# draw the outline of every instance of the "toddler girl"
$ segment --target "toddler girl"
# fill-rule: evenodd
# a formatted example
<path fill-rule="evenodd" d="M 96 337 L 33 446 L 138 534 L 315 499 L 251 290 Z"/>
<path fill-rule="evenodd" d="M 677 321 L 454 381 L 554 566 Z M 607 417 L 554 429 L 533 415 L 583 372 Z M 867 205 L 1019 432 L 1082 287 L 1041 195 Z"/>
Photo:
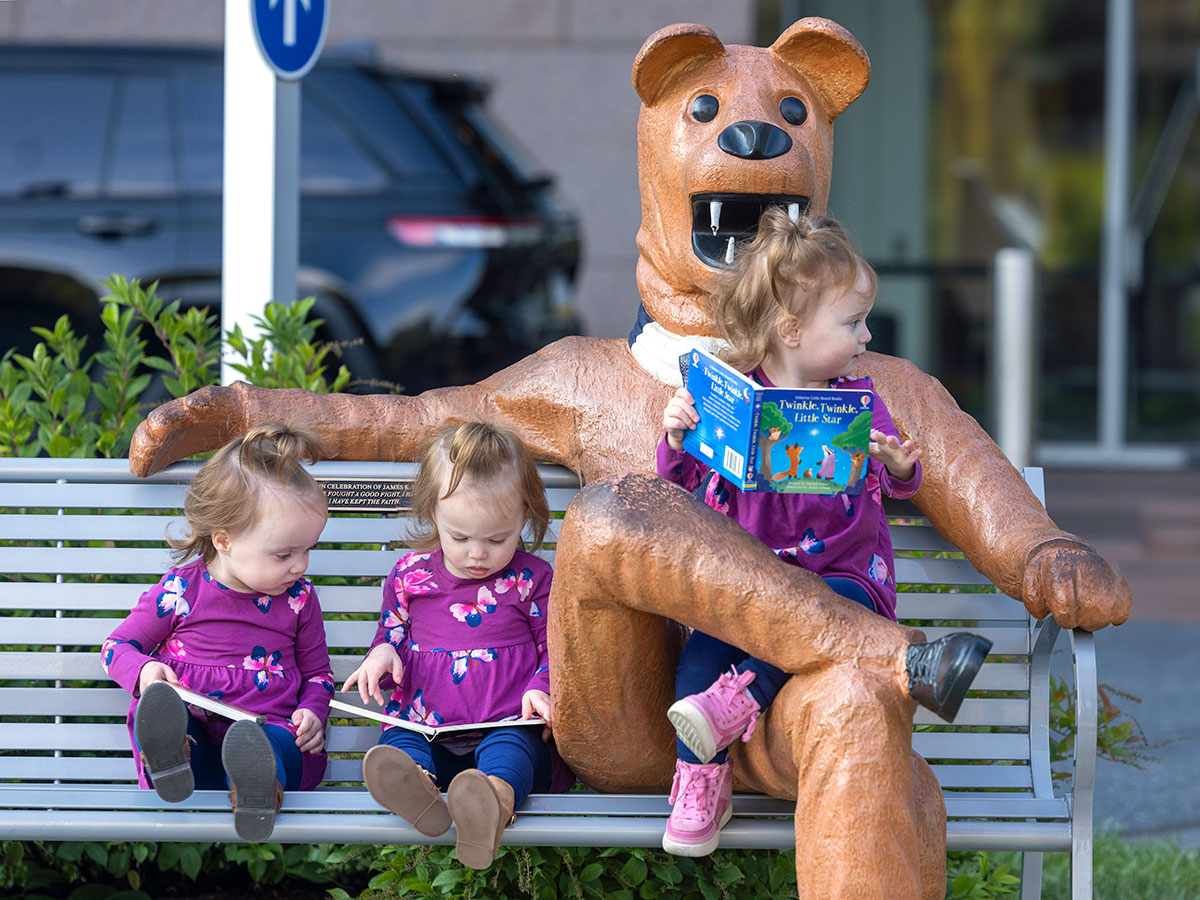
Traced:
<path fill-rule="evenodd" d="M 537 549 L 550 520 L 543 484 L 530 453 L 513 433 L 478 422 L 446 428 L 424 449 L 413 495 L 414 516 L 421 529 L 409 542 L 416 550 L 402 556 L 384 583 L 382 614 L 370 651 L 341 689 L 358 686 L 360 697 L 385 704 L 382 691 L 391 689 L 386 711 L 409 721 L 446 725 L 542 717 L 546 726 L 501 727 L 469 733 L 456 732 L 434 741 L 398 726 L 386 726 L 378 744 L 364 756 L 364 781 L 375 800 L 428 836 L 442 835 L 454 821 L 458 859 L 470 868 L 486 869 L 494 860 L 503 830 L 531 791 L 566 790 L 574 779 L 548 741 L 552 723 L 546 629 L 552 566 L 518 546 L 527 523 Z"/>
<path fill-rule="evenodd" d="M 181 540 L 167 536 L 177 562 L 152 589 L 143 594 L 130 614 L 103 644 L 102 663 L 110 676 L 133 695 L 128 720 L 141 786 L 152 786 L 164 801 L 179 802 L 196 788 L 230 790 L 236 833 L 245 841 L 263 841 L 271 835 L 284 790 L 311 790 L 321 781 L 325 770 L 324 731 L 333 685 L 321 611 L 314 587 L 304 576 L 310 551 L 327 523 L 326 495 L 301 463 L 317 461 L 323 448 L 313 434 L 272 424 L 259 426 L 224 447 L 202 466 L 189 486 L 184 508 L 189 533 Z M 177 684 L 266 717 L 263 727 L 245 719 L 234 722 L 186 705 L 168 684 Z"/>
<path fill-rule="evenodd" d="M 792 217 L 775 206 L 763 214 L 757 235 L 730 267 L 714 300 L 716 324 L 727 344 L 724 361 L 766 387 L 844 389 L 859 394 L 873 390 L 871 379 L 854 373 L 871 335 L 865 322 L 875 300 L 877 282 L 873 269 L 850 245 L 841 227 L 828 217 Z M 855 484 L 833 495 L 761 492 L 743 493 L 682 450 L 682 436 L 700 420 L 687 387 L 678 389 L 664 410 L 665 435 L 657 451 L 658 474 L 705 498 L 707 504 L 735 520 L 787 561 L 822 576 L 835 593 L 895 621 L 894 557 L 880 495 L 907 498 L 916 492 L 921 480 L 921 450 L 908 440 L 902 442 L 881 398 L 874 396 L 868 467 Z M 726 748 L 739 736 L 748 740 L 760 712 L 770 704 L 789 674 L 715 638 L 695 630 L 684 647 L 677 672 L 676 699 L 667 714 L 676 730 L 678 759 L 671 797 L 673 807 L 663 839 L 663 848 L 679 855 L 702 856 L 717 848 L 720 829 L 730 817 L 732 774 Z M 955 644 L 956 659 L 970 655 L 977 669 L 989 643 L 968 634 L 966 647 Z M 826 447 L 817 478 L 831 477 L 834 451 Z"/>

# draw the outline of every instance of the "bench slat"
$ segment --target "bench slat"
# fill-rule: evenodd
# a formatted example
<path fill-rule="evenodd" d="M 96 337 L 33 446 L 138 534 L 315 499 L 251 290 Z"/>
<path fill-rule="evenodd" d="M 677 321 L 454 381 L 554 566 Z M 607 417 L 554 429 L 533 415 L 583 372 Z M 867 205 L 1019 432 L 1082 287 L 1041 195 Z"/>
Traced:
<path fill-rule="evenodd" d="M 939 620 L 976 621 L 980 620 L 1028 622 L 1029 615 L 1023 604 L 1001 593 L 930 593 L 902 592 L 897 595 L 897 612 L 900 620 Z"/>
<path fill-rule="evenodd" d="M 895 558 L 895 581 L 899 584 L 938 584 L 984 586 L 990 586 L 991 582 L 964 559 L 906 558 Z"/>
<path fill-rule="evenodd" d="M 928 760 L 971 759 L 1026 760 L 1030 758 L 1029 738 L 1026 734 L 1010 733 L 957 733 L 913 732 L 913 749 Z"/>

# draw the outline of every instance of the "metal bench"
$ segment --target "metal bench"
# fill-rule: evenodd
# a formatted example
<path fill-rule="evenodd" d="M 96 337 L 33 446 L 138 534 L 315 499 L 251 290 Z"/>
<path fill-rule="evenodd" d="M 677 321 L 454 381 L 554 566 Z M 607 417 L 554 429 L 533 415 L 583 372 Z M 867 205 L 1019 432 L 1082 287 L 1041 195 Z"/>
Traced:
<path fill-rule="evenodd" d="M 0 461 L 0 808 L 0 838 L 68 840 L 236 841 L 224 793 L 199 791 L 183 805 L 164 805 L 154 792 L 137 789 L 124 720 L 129 696 L 105 677 L 99 662 L 99 645 L 138 597 L 169 565 L 163 535 L 168 522 L 177 521 L 185 488 L 198 463 L 179 463 L 149 479 L 134 479 L 123 460 L 4 459 Z M 945 793 L 949 850 L 1014 850 L 1024 852 L 1022 898 L 1040 897 L 1042 852 L 1070 851 L 1074 898 L 1090 898 L 1097 687 L 1092 635 L 1080 630 L 1069 634 L 1077 703 L 1072 786 L 1057 796 L 1051 773 L 1049 718 L 1049 660 L 1060 630 L 1052 621 L 1032 621 L 1021 604 L 999 593 L 938 535 L 909 503 L 891 508 L 902 618 L 920 625 L 929 637 L 966 627 L 990 637 L 995 645 L 953 727 L 919 709 L 913 745 L 932 765 Z M 335 676 L 340 682 L 356 666 L 374 631 L 381 579 L 395 560 L 404 520 L 377 514 L 335 512 L 311 561 L 310 574 L 318 584 Z M 377 727 L 364 721 L 333 720 L 327 736 L 331 757 L 326 783 L 315 792 L 287 794 L 272 839 L 284 843 L 333 842 L 410 844 L 431 842 L 377 806 L 361 786 L 361 755 L 377 741 Z M 658 846 L 669 809 L 663 795 L 606 795 L 578 789 L 564 795 L 534 795 L 504 837 L 506 845 Z M 732 820 L 722 833 L 721 848 L 792 848 L 792 804 L 760 796 L 738 795 Z M 365 482 L 412 479 L 412 464 L 328 462 L 313 467 L 317 478 Z M 578 487 L 572 472 L 548 466 L 543 470 L 553 510 L 563 511 Z M 1038 497 L 1043 496 L 1041 469 L 1025 473 Z M 553 559 L 554 527 L 544 554 Z"/>

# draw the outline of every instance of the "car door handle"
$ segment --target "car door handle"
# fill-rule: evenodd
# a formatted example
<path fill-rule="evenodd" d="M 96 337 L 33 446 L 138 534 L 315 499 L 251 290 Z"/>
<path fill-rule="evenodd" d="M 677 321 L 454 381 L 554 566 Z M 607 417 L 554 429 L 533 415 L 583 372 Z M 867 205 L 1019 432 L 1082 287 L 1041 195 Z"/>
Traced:
<path fill-rule="evenodd" d="M 77 218 L 76 227 L 80 232 L 104 238 L 112 238 L 144 235 L 154 231 L 155 221 L 142 217 L 122 215 L 96 214 L 87 214 Z"/>

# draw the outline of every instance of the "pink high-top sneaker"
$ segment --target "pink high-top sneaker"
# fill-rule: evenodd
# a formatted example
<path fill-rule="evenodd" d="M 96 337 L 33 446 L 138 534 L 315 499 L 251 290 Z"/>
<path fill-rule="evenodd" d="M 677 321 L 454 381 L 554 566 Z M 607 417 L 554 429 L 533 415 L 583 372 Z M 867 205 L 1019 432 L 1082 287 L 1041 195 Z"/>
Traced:
<path fill-rule="evenodd" d="M 673 854 L 691 857 L 702 857 L 710 854 L 718 847 L 720 830 L 730 820 L 732 800 L 732 767 L 728 761 L 723 763 L 691 764 L 677 759 L 676 770 L 669 800 L 673 806 L 662 841 L 663 849 Z"/>
<path fill-rule="evenodd" d="M 723 674 L 705 691 L 682 698 L 670 707 L 667 714 L 681 741 L 703 762 L 709 762 L 720 751 L 726 748 L 738 737 L 749 741 L 761 708 L 745 689 L 755 678 L 754 672 L 739 673 L 731 669 L 729 673 Z"/>

